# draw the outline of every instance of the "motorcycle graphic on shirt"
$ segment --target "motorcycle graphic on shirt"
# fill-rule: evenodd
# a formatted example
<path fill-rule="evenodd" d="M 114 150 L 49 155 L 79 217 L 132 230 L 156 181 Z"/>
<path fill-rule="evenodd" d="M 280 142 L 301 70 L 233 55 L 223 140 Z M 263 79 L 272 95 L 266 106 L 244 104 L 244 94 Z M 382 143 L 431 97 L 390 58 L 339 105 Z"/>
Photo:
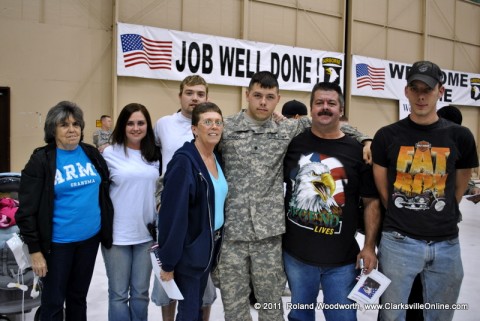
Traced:
<path fill-rule="evenodd" d="M 442 211 L 446 204 L 444 196 L 447 177 L 446 171 L 447 159 L 450 154 L 450 149 L 441 147 L 432 147 L 430 143 L 426 141 L 421 141 L 412 146 L 401 146 L 397 160 L 397 174 L 394 185 L 394 191 L 392 197 L 394 205 L 398 208 L 405 208 L 417 211 L 421 211 L 433 209 L 439 212 Z"/>

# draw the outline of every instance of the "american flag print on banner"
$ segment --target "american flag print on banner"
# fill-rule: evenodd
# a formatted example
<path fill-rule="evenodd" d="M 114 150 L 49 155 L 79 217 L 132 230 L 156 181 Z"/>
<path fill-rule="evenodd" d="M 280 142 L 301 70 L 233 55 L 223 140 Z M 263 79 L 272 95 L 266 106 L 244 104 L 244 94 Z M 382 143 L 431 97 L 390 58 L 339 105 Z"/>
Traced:
<path fill-rule="evenodd" d="M 366 86 L 370 86 L 374 90 L 383 90 L 385 83 L 385 68 L 376 68 L 364 63 L 356 64 L 357 88 L 361 88 Z"/>
<path fill-rule="evenodd" d="M 171 70 L 172 56 L 172 41 L 161 41 L 149 39 L 138 34 L 124 34 L 120 36 L 123 54 L 124 62 L 126 68 L 141 64 L 146 64 L 151 69 L 164 69 Z"/>

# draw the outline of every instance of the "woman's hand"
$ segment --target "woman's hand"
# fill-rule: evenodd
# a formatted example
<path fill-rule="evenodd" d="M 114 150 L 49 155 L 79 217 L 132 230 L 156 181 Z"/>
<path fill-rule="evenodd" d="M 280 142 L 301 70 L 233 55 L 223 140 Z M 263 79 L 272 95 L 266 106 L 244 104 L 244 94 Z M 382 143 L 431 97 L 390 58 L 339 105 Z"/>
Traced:
<path fill-rule="evenodd" d="M 160 273 L 160 278 L 161 280 L 166 282 L 172 280 L 174 277 L 174 273 L 173 271 L 169 272 L 167 272 L 163 270 L 161 270 Z"/>
<path fill-rule="evenodd" d="M 33 272 L 40 277 L 45 277 L 48 271 L 46 261 L 42 253 L 40 252 L 30 253 L 32 268 Z"/>

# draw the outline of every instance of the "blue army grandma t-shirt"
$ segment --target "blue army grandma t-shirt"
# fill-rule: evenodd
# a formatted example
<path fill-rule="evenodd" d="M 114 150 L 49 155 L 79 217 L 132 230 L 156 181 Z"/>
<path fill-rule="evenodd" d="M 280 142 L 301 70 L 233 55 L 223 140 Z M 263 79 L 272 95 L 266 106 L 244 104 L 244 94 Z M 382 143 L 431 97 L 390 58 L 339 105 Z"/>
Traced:
<path fill-rule="evenodd" d="M 99 190 L 101 178 L 93 165 L 81 147 L 77 146 L 76 150 L 67 150 L 57 149 L 56 170 L 54 188 L 55 194 L 54 203 L 53 226 L 53 236 L 52 241 L 58 243 L 66 243 L 82 241 L 92 237 L 99 232 L 101 223 L 99 200 Z"/>

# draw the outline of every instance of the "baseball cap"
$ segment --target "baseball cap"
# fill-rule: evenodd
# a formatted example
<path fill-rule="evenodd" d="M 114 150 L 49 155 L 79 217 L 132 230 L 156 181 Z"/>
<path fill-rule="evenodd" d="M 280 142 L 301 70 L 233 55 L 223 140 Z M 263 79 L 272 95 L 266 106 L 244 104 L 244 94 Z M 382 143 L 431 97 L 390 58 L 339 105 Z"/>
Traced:
<path fill-rule="evenodd" d="M 441 108 L 437 111 L 438 116 L 445 119 L 449 120 L 459 125 L 461 125 L 463 119 L 462 114 L 458 108 L 454 106 L 450 105 L 448 105 Z"/>
<path fill-rule="evenodd" d="M 409 85 L 412 81 L 417 80 L 421 81 L 427 84 L 430 88 L 434 88 L 437 83 L 441 83 L 443 76 L 442 72 L 438 65 L 432 62 L 428 61 L 419 61 L 414 63 L 407 73 L 407 82 Z"/>
<path fill-rule="evenodd" d="M 282 115 L 286 116 L 286 117 L 290 116 L 303 115 L 307 115 L 308 113 L 306 105 L 301 102 L 294 100 L 292 100 L 285 103 L 282 108 Z"/>

